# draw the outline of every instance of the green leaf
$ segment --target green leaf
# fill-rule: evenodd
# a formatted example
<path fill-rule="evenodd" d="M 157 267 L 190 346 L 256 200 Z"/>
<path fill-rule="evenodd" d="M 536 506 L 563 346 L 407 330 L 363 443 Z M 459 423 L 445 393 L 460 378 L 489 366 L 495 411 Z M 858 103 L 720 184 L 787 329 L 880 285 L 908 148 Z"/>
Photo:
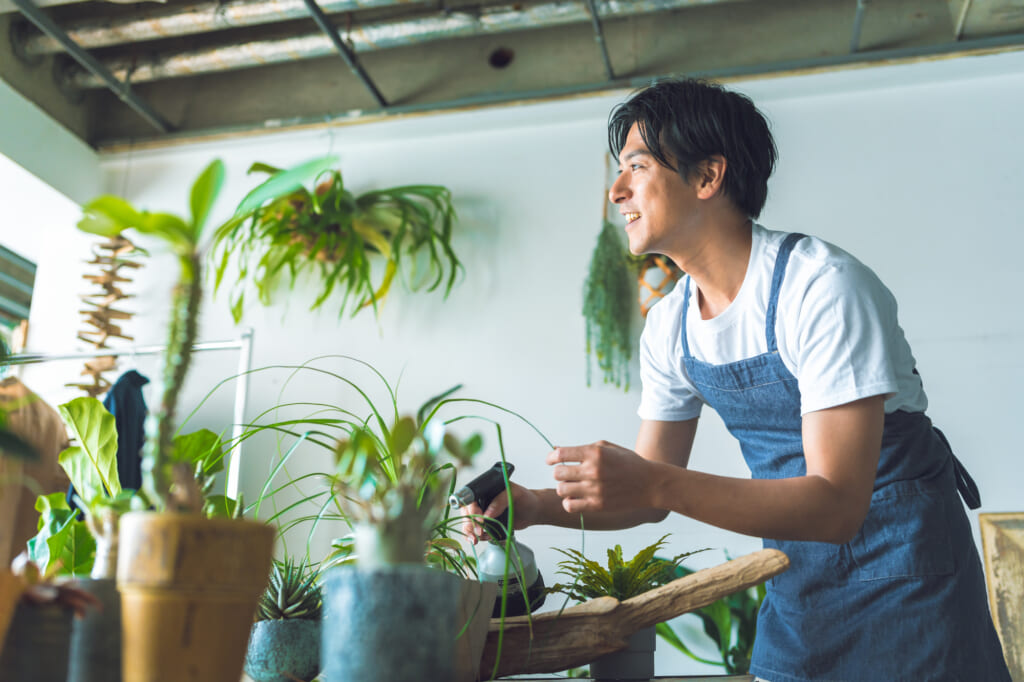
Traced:
<path fill-rule="evenodd" d="M 68 448 L 59 455 L 59 463 L 64 468 L 79 494 L 89 505 L 99 496 L 112 497 L 118 495 L 122 490 L 117 468 L 117 439 L 116 420 L 95 397 L 79 397 L 58 407 L 61 417 L 79 443 L 78 446 Z"/>
<path fill-rule="evenodd" d="M 329 156 L 309 161 L 285 171 L 279 171 L 254 189 L 242 200 L 235 213 L 235 219 L 249 214 L 268 202 L 301 187 L 306 182 L 314 178 L 322 172 L 328 169 L 338 161 L 338 156 Z"/>
<path fill-rule="evenodd" d="M 186 255 L 195 249 L 196 244 L 188 225 L 180 217 L 166 213 L 146 213 L 141 214 L 141 221 L 136 227 L 137 231 L 157 237 L 164 241 L 178 254 Z"/>
<path fill-rule="evenodd" d="M 417 433 L 417 428 L 414 419 L 407 416 L 400 419 L 394 426 L 388 436 L 388 446 L 392 458 L 399 459 L 408 449 L 412 443 Z"/>
<path fill-rule="evenodd" d="M 37 497 L 35 507 L 40 513 L 38 532 L 28 543 L 29 558 L 35 563 L 44 577 L 50 577 L 57 574 L 80 574 L 89 572 L 95 552 L 95 543 L 85 526 L 84 522 L 76 520 L 77 512 L 70 509 L 62 492 L 58 492 Z"/>
<path fill-rule="evenodd" d="M 218 159 L 208 165 L 196 180 L 191 188 L 190 199 L 192 226 L 192 241 L 197 244 L 209 214 L 223 184 L 225 174 L 224 163 Z"/>
<path fill-rule="evenodd" d="M 201 429 L 194 432 L 175 437 L 173 443 L 173 457 L 175 461 L 187 462 L 193 465 L 201 464 L 203 475 L 209 475 L 223 470 L 223 442 L 219 435 L 207 429 Z"/>
<path fill-rule="evenodd" d="M 117 236 L 124 230 L 137 227 L 142 221 L 142 216 L 133 206 L 123 199 L 109 195 L 103 195 L 87 203 L 83 208 L 83 216 L 77 225 L 80 230 L 89 233 L 107 237 Z"/>
<path fill-rule="evenodd" d="M 7 430 L 0 423 L 0 455 L 7 457 L 15 458 L 28 461 L 33 461 L 38 460 L 38 455 L 33 447 L 17 435 Z"/>

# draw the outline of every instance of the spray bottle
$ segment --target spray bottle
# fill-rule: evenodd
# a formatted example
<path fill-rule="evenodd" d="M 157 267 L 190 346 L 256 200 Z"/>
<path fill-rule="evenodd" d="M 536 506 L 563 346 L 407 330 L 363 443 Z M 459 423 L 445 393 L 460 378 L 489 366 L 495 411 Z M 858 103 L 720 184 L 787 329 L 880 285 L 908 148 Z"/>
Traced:
<path fill-rule="evenodd" d="M 512 529 L 508 527 L 508 509 L 497 517 L 484 519 L 483 525 L 489 538 L 487 546 L 479 553 L 477 570 L 479 581 L 507 585 L 506 616 L 516 616 L 535 611 L 545 602 L 544 583 L 536 565 L 534 554 L 529 548 L 515 540 Z M 505 472 L 509 478 L 514 470 L 513 464 L 497 462 L 489 469 L 455 492 L 448 500 L 453 508 L 465 506 L 475 501 L 484 511 L 496 496 L 505 489 Z M 494 606 L 493 617 L 501 617 L 501 594 L 499 593 Z M 506 569 L 509 577 L 505 583 Z"/>

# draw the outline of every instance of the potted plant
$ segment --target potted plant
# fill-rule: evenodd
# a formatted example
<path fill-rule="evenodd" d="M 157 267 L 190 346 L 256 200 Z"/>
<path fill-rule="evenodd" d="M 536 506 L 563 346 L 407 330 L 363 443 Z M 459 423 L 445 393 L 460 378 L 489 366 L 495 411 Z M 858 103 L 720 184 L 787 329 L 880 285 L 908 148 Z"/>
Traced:
<path fill-rule="evenodd" d="M 283 560 L 275 562 L 268 586 L 260 598 L 248 645 L 244 672 L 256 682 L 291 682 L 295 680 L 311 680 L 319 673 L 320 667 L 322 594 L 317 567 L 287 556 Z"/>
<path fill-rule="evenodd" d="M 455 641 L 461 625 L 458 621 L 461 581 L 451 573 L 430 568 L 424 562 L 431 530 L 442 515 L 452 488 L 454 471 L 470 462 L 475 450 L 462 446 L 436 419 L 419 422 L 413 417 L 393 415 L 390 421 L 374 408 L 374 414 L 362 424 L 356 424 L 336 448 L 336 475 L 332 483 L 335 497 L 354 527 L 353 542 L 355 562 L 327 569 L 325 579 L 324 673 L 328 679 L 391 680 L 413 679 L 425 670 L 438 679 L 455 679 Z M 441 463 L 444 452 L 454 461 Z"/>
<path fill-rule="evenodd" d="M 702 550 L 682 553 L 670 559 L 659 558 L 655 554 L 665 545 L 667 534 L 654 543 L 642 549 L 631 559 L 625 560 L 621 544 L 607 551 L 607 566 L 586 558 L 581 552 L 574 549 L 555 549 L 567 557 L 559 563 L 558 572 L 573 579 L 571 584 L 556 584 L 547 589 L 549 593 L 561 593 L 580 603 L 603 597 L 611 597 L 621 602 L 673 581 L 676 577 L 675 570 L 684 559 Z M 649 680 L 654 674 L 654 653 L 656 642 L 655 625 L 637 631 L 628 637 L 626 649 L 603 655 L 590 663 L 590 676 L 597 680 Z"/>
<path fill-rule="evenodd" d="M 260 302 L 267 306 L 281 278 L 287 276 L 292 289 L 301 273 L 313 272 L 320 286 L 311 309 L 319 308 L 337 287 L 341 292 L 340 315 L 350 308 L 352 315 L 366 307 L 376 309 L 387 294 L 396 275 L 401 275 L 409 289 L 432 291 L 443 285 L 447 297 L 462 266 L 450 244 L 455 215 L 449 189 L 435 185 L 410 185 L 366 192 L 357 196 L 346 188 L 340 171 L 334 170 L 311 191 L 302 187 L 257 209 L 249 220 L 224 225 L 215 235 L 218 260 L 216 286 L 220 286 L 232 254 L 238 259 L 238 273 L 229 293 L 231 311 L 236 322 L 240 321 L 248 289 L 252 286 Z M 276 173 L 276 168 L 257 162 L 249 171 Z"/>
<path fill-rule="evenodd" d="M 195 465 L 172 447 L 179 395 L 190 364 L 202 297 L 203 231 L 224 179 L 224 165 L 218 159 L 204 169 L 191 187 L 189 218 L 137 210 L 122 198 L 104 195 L 86 204 L 79 229 L 110 238 L 130 229 L 163 240 L 178 258 L 180 273 L 173 291 L 167 343 L 161 373 L 159 406 L 147 417 L 147 439 L 143 452 L 143 499 L 155 511 L 126 513 L 120 520 L 117 577 L 122 597 L 124 678 L 127 682 L 187 680 L 218 682 L 240 678 L 254 605 L 266 584 L 273 548 L 273 529 L 260 522 L 206 517 L 202 515 L 203 493 L 193 473 Z M 267 202 L 289 192 L 328 165 L 329 159 L 320 159 L 274 175 L 244 198 L 232 217 L 217 230 L 227 230 L 245 220 Z"/>
<path fill-rule="evenodd" d="M 687 645 L 680 634 L 667 622 L 656 625 L 658 636 L 680 651 L 698 662 L 721 667 L 727 675 L 738 675 L 737 679 L 752 679 L 748 674 L 757 627 L 757 616 L 767 591 L 763 582 L 744 590 L 738 591 L 692 612 L 700 619 L 704 634 L 714 643 L 720 659 L 714 660 L 700 656 L 693 651 L 693 645 Z M 675 577 L 691 576 L 694 570 L 679 565 L 675 570 Z"/>

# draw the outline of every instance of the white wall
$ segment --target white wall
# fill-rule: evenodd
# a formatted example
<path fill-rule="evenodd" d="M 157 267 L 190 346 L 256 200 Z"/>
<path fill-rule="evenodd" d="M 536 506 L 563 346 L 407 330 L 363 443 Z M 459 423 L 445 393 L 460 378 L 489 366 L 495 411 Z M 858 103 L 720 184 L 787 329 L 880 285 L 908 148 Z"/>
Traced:
<path fill-rule="evenodd" d="M 282 293 L 271 308 L 252 307 L 243 322 L 255 329 L 254 366 L 300 362 L 325 353 L 344 353 L 371 362 L 393 381 L 401 377 L 400 401 L 407 410 L 456 382 L 466 385 L 460 395 L 483 398 L 521 412 L 556 443 L 575 444 L 602 438 L 630 445 L 636 432 L 638 385 L 628 393 L 600 385 L 586 388 L 581 287 L 602 214 L 606 113 L 626 92 L 610 96 L 403 120 L 119 155 L 104 160 L 105 185 L 145 208 L 183 212 L 191 179 L 215 155 L 226 160 L 230 179 L 217 213 L 222 217 L 253 183 L 243 172 L 255 159 L 285 166 L 330 151 L 338 153 L 347 183 L 355 191 L 409 183 L 438 183 L 452 188 L 461 218 L 455 243 L 467 272 L 446 302 L 436 295 L 393 292 L 377 322 L 369 315 L 340 320 L 332 309 L 307 313 L 312 298 L 305 288 Z M 1024 54 L 1019 53 L 739 83 L 771 118 L 782 155 L 762 221 L 771 228 L 815 233 L 850 250 L 879 273 L 900 300 L 902 324 L 913 347 L 931 402 L 930 412 L 981 486 L 985 512 L 1019 510 L 1024 504 L 1018 487 L 1023 473 L 1016 429 L 1024 367 L 1019 359 L 1024 313 L 1012 295 L 1019 290 L 1024 143 L 1016 124 L 1024 102 Z M 676 517 L 629 533 L 587 533 L 585 545 L 588 555 L 620 542 L 629 553 L 669 532 L 671 550 L 716 547 L 691 563 L 697 568 L 757 549 L 759 542 Z M 156 258 L 141 278 L 135 332 L 142 343 L 160 343 L 167 284 L 174 263 Z M 700 429 L 691 466 L 722 474 L 747 475 L 738 448 L 709 410 Z M 505 419 L 505 444 L 519 483 L 550 486 L 545 444 L 525 427 Z M 556 581 L 554 546 L 581 547 L 581 533 L 534 527 L 520 538 L 535 551 L 548 582 Z M 186 401 L 193 403 L 215 382 L 233 373 L 234 359 L 211 355 L 198 359 Z M 207 302 L 202 321 L 202 339 L 226 339 L 236 333 L 223 296 Z M 244 454 L 243 487 L 250 498 L 257 493 L 273 443 L 264 442 Z M 329 403 L 352 402 L 338 386 L 299 379 L 285 395 Z M 256 377 L 249 400 L 249 418 L 277 399 L 283 378 Z M 217 394 L 192 423 L 222 429 L 230 422 L 230 396 Z M 658 674 L 706 671 L 661 644 Z M 302 451 L 292 474 L 328 466 L 324 454 Z M 70 344 L 71 331 L 60 338 L 32 338 L 33 345 L 56 349 Z M 496 457 L 494 434 L 488 431 L 489 451 L 479 462 L 485 467 Z M 63 284 L 77 283 L 78 273 L 62 272 Z M 301 550 L 301 537 L 292 534 L 288 547 Z M 331 531 L 316 536 L 321 550 Z"/>

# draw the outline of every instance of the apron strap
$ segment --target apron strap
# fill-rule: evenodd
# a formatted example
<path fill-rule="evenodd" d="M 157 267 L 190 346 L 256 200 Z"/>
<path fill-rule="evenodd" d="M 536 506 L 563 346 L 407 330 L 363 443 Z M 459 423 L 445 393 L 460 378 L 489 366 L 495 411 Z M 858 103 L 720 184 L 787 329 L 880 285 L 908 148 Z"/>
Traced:
<path fill-rule="evenodd" d="M 981 507 L 981 497 L 977 485 L 964 466 L 956 456 L 952 454 L 952 450 L 947 439 L 940 429 L 933 427 L 935 431 L 951 453 L 957 488 L 961 496 L 969 509 L 975 510 Z"/>

